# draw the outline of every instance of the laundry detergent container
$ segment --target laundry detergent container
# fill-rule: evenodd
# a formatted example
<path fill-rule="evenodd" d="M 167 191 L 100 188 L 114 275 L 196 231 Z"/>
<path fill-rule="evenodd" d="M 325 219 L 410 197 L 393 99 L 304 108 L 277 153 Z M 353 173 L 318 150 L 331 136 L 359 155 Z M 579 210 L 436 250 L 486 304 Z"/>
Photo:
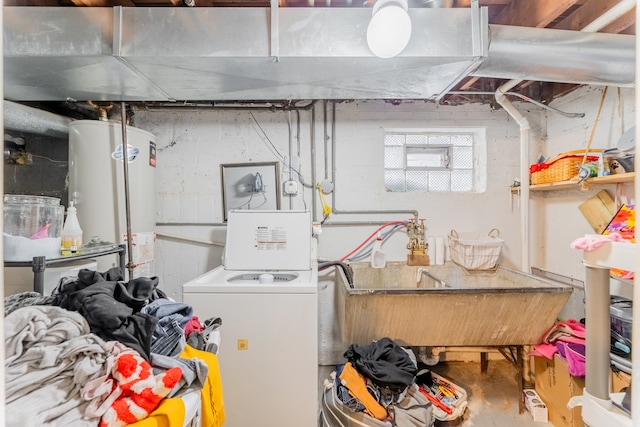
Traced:
<path fill-rule="evenodd" d="M 3 248 L 5 261 L 30 261 L 37 256 L 44 256 L 48 259 L 60 257 L 61 234 L 64 217 L 64 208 L 60 203 L 60 199 L 51 197 L 27 195 L 14 195 L 8 194 L 4 196 L 3 217 Z"/>

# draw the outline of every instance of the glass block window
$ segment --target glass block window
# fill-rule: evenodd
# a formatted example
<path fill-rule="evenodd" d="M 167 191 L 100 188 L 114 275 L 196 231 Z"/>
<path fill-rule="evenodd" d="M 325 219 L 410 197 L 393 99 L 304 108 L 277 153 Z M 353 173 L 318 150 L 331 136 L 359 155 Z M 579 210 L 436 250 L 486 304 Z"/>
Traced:
<path fill-rule="evenodd" d="M 385 190 L 391 192 L 479 192 L 484 191 L 485 182 L 484 171 L 485 142 L 483 129 L 446 130 L 435 130 L 409 131 L 393 130 L 385 132 L 384 150 Z"/>

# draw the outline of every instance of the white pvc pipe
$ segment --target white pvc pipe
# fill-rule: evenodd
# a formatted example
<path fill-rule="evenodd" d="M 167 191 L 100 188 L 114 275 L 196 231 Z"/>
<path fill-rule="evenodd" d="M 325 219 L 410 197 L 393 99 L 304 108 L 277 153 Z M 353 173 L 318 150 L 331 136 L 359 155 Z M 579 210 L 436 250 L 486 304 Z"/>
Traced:
<path fill-rule="evenodd" d="M 601 15 L 582 29 L 579 31 L 586 32 L 597 32 L 625 14 L 631 10 L 636 6 L 636 0 L 621 0 L 620 2 Z"/>
<path fill-rule="evenodd" d="M 528 121 L 506 97 L 505 93 L 522 81 L 517 80 L 511 80 L 500 86 L 496 91 L 496 100 L 518 124 L 520 128 L 520 208 L 521 229 L 520 231 L 521 243 L 521 272 L 530 273 L 530 245 L 529 238 L 530 234 L 529 213 L 529 174 L 528 159 L 530 135 L 530 125 Z"/>

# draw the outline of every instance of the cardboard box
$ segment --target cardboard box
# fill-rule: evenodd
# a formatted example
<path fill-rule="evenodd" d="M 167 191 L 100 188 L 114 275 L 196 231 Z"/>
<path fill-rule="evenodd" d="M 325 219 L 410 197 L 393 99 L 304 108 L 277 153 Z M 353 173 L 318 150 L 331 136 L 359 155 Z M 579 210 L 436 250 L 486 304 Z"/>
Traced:
<path fill-rule="evenodd" d="M 535 422 L 539 422 L 548 423 L 548 411 L 547 407 L 535 390 L 531 389 L 524 389 L 523 391 L 525 403 L 526 408 L 531 414 Z"/>
<path fill-rule="evenodd" d="M 584 427 L 580 406 L 570 409 L 566 406 L 571 397 L 582 395 L 585 385 L 585 378 L 570 376 L 566 362 L 557 354 L 552 361 L 543 357 L 534 357 L 535 381 L 535 389 L 542 400 L 547 405 L 549 421 L 556 427 Z"/>
<path fill-rule="evenodd" d="M 612 370 L 611 375 L 611 392 L 616 393 L 620 392 L 626 387 L 630 386 L 631 382 L 631 375 L 621 371 L 616 372 Z"/>

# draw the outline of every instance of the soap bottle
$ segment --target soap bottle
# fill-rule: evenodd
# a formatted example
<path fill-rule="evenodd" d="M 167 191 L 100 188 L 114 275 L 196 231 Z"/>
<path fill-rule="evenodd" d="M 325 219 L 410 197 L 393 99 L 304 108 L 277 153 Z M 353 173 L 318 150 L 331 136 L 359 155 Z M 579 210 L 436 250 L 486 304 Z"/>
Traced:
<path fill-rule="evenodd" d="M 82 244 L 82 240 L 83 232 L 80 226 L 77 216 L 77 212 L 73 202 L 70 202 L 67 212 L 67 217 L 66 217 L 61 235 L 61 255 L 67 255 L 76 254 Z"/>
<path fill-rule="evenodd" d="M 377 237 L 372 250 L 371 254 L 370 263 L 372 268 L 384 268 L 386 264 L 386 256 L 381 247 L 382 241 L 380 234 L 378 233 Z"/>

